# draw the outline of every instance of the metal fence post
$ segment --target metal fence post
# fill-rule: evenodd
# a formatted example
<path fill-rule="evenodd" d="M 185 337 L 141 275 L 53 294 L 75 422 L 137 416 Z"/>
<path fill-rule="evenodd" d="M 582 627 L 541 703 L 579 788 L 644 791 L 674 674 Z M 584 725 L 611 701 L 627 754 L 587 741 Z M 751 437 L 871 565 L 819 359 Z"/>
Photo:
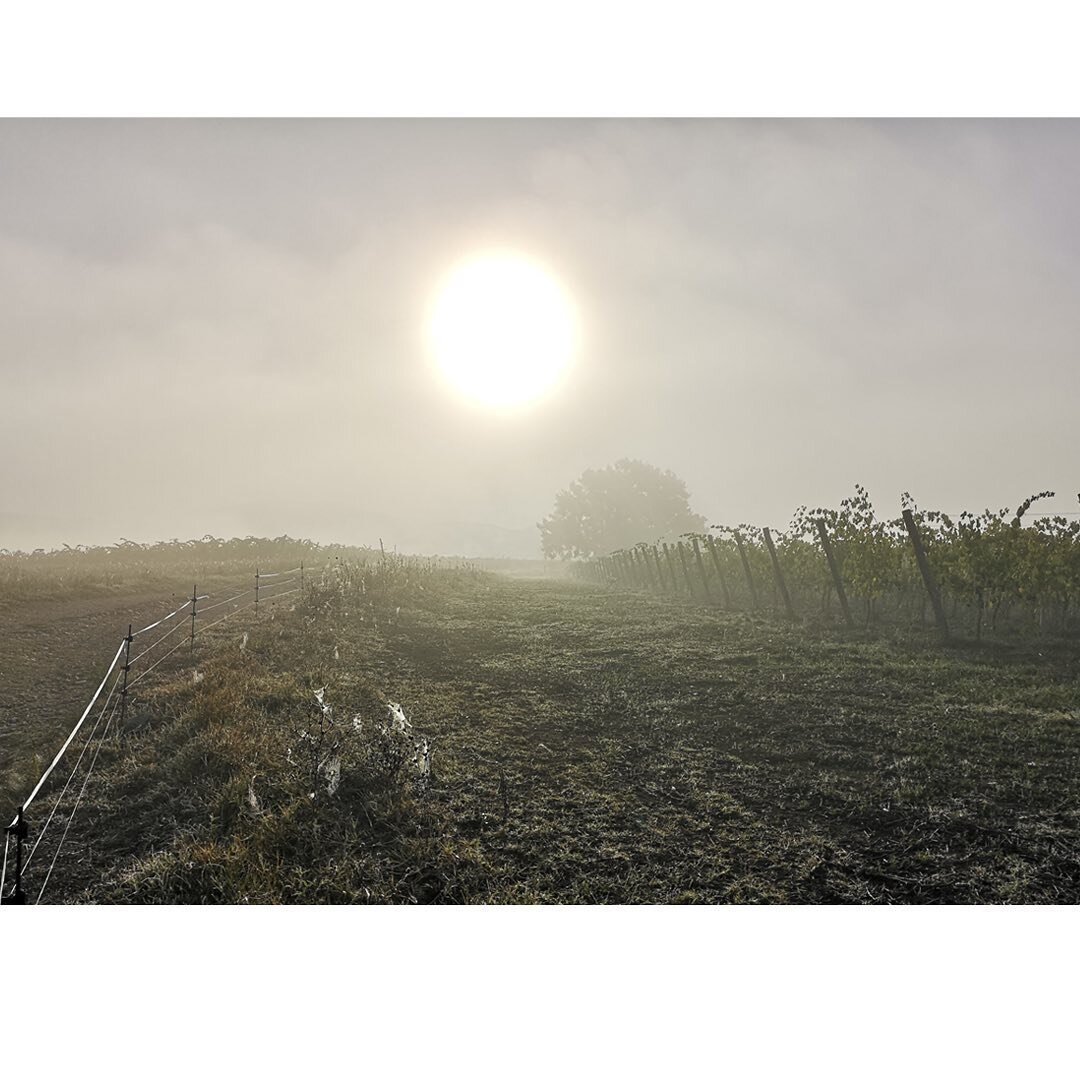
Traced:
<path fill-rule="evenodd" d="M 28 826 L 24 816 L 23 807 L 19 805 L 14 822 L 6 827 L 6 832 L 14 836 L 16 840 L 16 850 L 15 879 L 13 891 L 9 896 L 0 898 L 7 904 L 26 904 L 26 898 L 22 885 L 23 854 L 22 850 L 24 841 L 28 835 Z"/>
<path fill-rule="evenodd" d="M 126 703 L 128 691 L 128 674 L 130 667 L 130 647 L 133 640 L 132 628 L 132 624 L 129 624 L 128 633 L 124 640 L 125 644 L 124 664 L 122 668 L 123 682 L 121 693 L 121 701 L 120 718 L 118 728 L 118 732 L 123 729 L 126 713 Z"/>

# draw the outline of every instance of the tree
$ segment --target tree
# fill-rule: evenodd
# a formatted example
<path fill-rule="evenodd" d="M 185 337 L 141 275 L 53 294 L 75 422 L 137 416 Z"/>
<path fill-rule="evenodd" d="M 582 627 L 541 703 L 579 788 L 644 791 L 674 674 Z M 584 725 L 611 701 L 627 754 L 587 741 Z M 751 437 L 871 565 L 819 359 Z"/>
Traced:
<path fill-rule="evenodd" d="M 705 519 L 691 511 L 686 484 L 672 472 L 635 460 L 624 459 L 602 469 L 590 469 L 557 496 L 552 514 L 539 523 L 545 557 L 593 557 L 662 537 L 704 531 Z"/>

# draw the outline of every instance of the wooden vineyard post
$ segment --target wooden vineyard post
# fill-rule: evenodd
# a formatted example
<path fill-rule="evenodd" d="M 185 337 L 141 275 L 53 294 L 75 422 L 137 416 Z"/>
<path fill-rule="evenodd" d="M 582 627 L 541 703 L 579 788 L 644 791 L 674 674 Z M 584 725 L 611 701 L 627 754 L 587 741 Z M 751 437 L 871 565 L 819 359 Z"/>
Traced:
<path fill-rule="evenodd" d="M 647 591 L 651 590 L 651 578 L 647 564 L 640 549 L 634 548 L 632 551 L 633 556 L 642 588 Z"/>
<path fill-rule="evenodd" d="M 706 539 L 721 587 L 725 607 L 730 609 L 731 605 L 731 599 L 725 575 L 723 571 L 715 545 L 714 539 L 710 534 Z"/>
<path fill-rule="evenodd" d="M 654 544 L 651 549 L 661 592 L 667 592 L 667 585 L 664 578 L 662 565 L 660 559 L 659 550 Z"/>
<path fill-rule="evenodd" d="M 683 574 L 688 593 L 691 598 L 694 598 L 694 591 L 689 571 L 686 553 L 686 548 L 681 539 L 676 545 Z"/>
<path fill-rule="evenodd" d="M 664 542 L 663 549 L 669 572 L 672 588 L 672 592 L 677 595 L 679 591 L 675 570 L 674 561 L 671 551 L 668 544 Z"/>
<path fill-rule="evenodd" d="M 733 534 L 739 552 L 740 558 L 752 600 L 752 605 L 755 610 L 759 607 L 759 603 L 758 596 L 751 570 L 741 535 L 737 531 Z"/>
<path fill-rule="evenodd" d="M 769 528 L 763 528 L 763 537 L 769 553 L 776 581 L 782 597 L 787 615 L 790 619 L 794 619 L 795 615 L 776 552 L 773 540 Z"/>
<path fill-rule="evenodd" d="M 933 575 L 920 534 L 912 513 L 909 509 L 904 509 L 902 514 L 904 523 L 912 543 L 917 563 L 923 578 L 933 609 L 937 625 L 943 641 L 949 641 L 949 631 L 939 588 Z"/>
<path fill-rule="evenodd" d="M 260 576 L 258 566 L 255 573 L 254 602 L 254 614 L 256 618 L 258 614 L 259 592 L 259 586 Z"/>
<path fill-rule="evenodd" d="M 657 592 L 662 593 L 666 591 L 658 556 L 654 546 L 645 546 L 644 553 L 650 565 L 652 576 L 655 582 L 655 587 Z"/>
<path fill-rule="evenodd" d="M 190 641 L 190 650 L 193 655 L 195 638 L 197 595 L 197 585 L 193 585 L 191 622 Z"/>
<path fill-rule="evenodd" d="M 647 569 L 650 585 L 650 589 L 654 592 L 660 591 L 662 585 L 657 581 L 656 572 L 652 561 L 650 558 L 650 552 L 648 546 L 642 546 L 640 549 L 643 560 Z"/>
<path fill-rule="evenodd" d="M 701 578 L 704 591 L 706 598 L 710 603 L 712 602 L 711 591 L 708 583 L 705 566 L 702 557 L 698 539 L 694 536 L 692 543 L 694 555 Z"/>
<path fill-rule="evenodd" d="M 824 520 L 818 519 L 816 525 L 820 540 L 828 565 L 834 586 L 837 592 L 846 624 L 849 629 L 854 629 L 854 623 L 849 608 L 841 576 L 832 550 Z"/>
<path fill-rule="evenodd" d="M 637 550 L 646 572 L 648 586 L 651 591 L 655 591 L 656 587 L 652 567 L 649 561 L 646 548 L 638 548 Z"/>
<path fill-rule="evenodd" d="M 662 557 L 662 545 L 655 545 L 654 550 L 658 572 L 663 590 L 667 593 L 671 587 L 667 576 L 665 576 L 665 570 L 666 558 Z"/>
<path fill-rule="evenodd" d="M 649 569 L 650 582 L 654 592 L 662 592 L 664 589 L 662 578 L 659 572 L 659 564 L 652 557 L 652 551 L 650 547 L 646 545 L 641 549 L 643 557 Z"/>

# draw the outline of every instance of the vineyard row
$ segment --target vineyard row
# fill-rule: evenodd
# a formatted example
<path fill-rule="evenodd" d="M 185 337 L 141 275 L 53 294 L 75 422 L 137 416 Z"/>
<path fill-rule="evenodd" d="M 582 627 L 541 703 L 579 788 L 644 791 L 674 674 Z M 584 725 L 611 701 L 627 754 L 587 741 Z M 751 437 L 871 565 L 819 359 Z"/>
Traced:
<path fill-rule="evenodd" d="M 1076 602 L 1080 592 L 1080 522 L 1060 516 L 1039 518 L 1026 524 L 1023 518 L 1037 500 L 1054 495 L 1046 491 L 1030 497 L 1015 511 L 964 513 L 955 519 L 939 511 L 921 511 L 905 493 L 900 518 L 878 520 L 865 489 L 857 486 L 855 496 L 843 501 L 839 510 L 799 508 L 786 532 L 751 526 L 712 526 L 708 533 L 685 534 L 673 542 L 644 542 L 574 566 L 577 575 L 591 580 L 692 598 L 738 610 L 772 609 L 792 618 L 843 620 L 850 626 L 884 621 L 921 625 L 935 623 L 944 637 L 958 630 L 980 639 L 987 633 L 1065 632 L 1076 627 Z"/>

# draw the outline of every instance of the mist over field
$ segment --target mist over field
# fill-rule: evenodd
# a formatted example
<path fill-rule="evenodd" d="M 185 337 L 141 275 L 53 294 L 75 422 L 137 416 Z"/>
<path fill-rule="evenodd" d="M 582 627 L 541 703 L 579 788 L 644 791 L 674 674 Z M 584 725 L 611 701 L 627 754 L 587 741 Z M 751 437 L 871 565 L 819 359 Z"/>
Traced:
<path fill-rule="evenodd" d="M 1067 464 L 1079 460 L 1076 271 L 1080 142 L 1075 122 L 3 121 L 0 125 L 0 325 L 4 395 L 0 395 L 1 547 L 18 548 L 204 535 L 281 535 L 468 555 L 539 555 L 537 523 L 581 470 L 630 456 L 673 470 L 686 480 L 693 508 L 712 522 L 784 525 L 797 505 L 834 505 L 861 481 L 887 515 L 897 514 L 901 490 L 942 509 L 1010 505 L 1048 486 L 1059 494 L 1044 510 L 1077 509 Z M 465 254 L 491 246 L 516 248 L 551 269 L 574 302 L 581 328 L 580 349 L 564 380 L 542 401 L 500 412 L 461 399 L 435 373 L 423 330 L 437 282 Z"/>
<path fill-rule="evenodd" d="M 1076 275 L 1078 130 L 1073 122 L 24 122 L 0 121 L 0 460 L 0 811 L 6 814 L 2 904 L 1076 904 L 1080 891 L 1076 733 L 1080 718 L 1080 538 Z"/>

